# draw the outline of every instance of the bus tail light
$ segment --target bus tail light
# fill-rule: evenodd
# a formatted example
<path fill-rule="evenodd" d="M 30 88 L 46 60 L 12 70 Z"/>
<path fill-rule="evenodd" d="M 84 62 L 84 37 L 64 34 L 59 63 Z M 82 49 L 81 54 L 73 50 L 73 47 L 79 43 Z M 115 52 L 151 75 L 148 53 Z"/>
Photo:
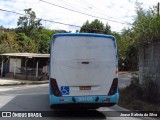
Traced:
<path fill-rule="evenodd" d="M 52 91 L 55 96 L 61 96 L 61 93 L 58 87 L 58 85 L 56 81 L 56 79 L 52 78 L 50 78 L 50 82 L 51 88 Z"/>
<path fill-rule="evenodd" d="M 118 88 L 118 78 L 114 78 L 109 92 L 108 95 L 114 95 L 116 92 Z"/>

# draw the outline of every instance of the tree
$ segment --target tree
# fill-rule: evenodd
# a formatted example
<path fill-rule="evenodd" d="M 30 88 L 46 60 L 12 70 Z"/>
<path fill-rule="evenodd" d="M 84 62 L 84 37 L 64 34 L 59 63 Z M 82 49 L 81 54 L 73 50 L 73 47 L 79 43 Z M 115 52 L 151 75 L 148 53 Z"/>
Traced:
<path fill-rule="evenodd" d="M 17 39 L 19 46 L 19 51 L 22 52 L 32 52 L 30 53 L 34 52 L 33 53 L 38 51 L 38 50 L 35 43 L 31 38 L 27 36 L 23 33 L 18 33 L 17 35 Z"/>
<path fill-rule="evenodd" d="M 39 34 L 38 37 L 38 51 L 41 53 L 49 53 L 49 49 L 50 45 L 49 47 L 50 43 L 50 37 L 45 34 Z"/>
<path fill-rule="evenodd" d="M 54 30 L 55 33 L 68 33 L 68 31 L 64 30 Z"/>
<path fill-rule="evenodd" d="M 30 35 L 30 33 L 33 29 L 37 29 L 38 30 L 42 29 L 41 22 L 40 24 L 41 20 L 39 19 L 40 20 L 36 20 L 36 15 L 34 11 L 33 12 L 31 8 L 27 9 L 24 9 L 25 13 L 25 15 L 24 16 L 20 16 L 17 23 L 18 28 L 18 32 L 21 31 L 19 32 L 23 32 L 27 35 Z"/>
<path fill-rule="evenodd" d="M 3 30 L 4 28 L 1 24 L 0 26 L 0 30 Z"/>
<path fill-rule="evenodd" d="M 111 34 L 111 27 L 107 24 L 109 23 L 106 23 L 105 32 L 105 34 Z"/>
<path fill-rule="evenodd" d="M 157 6 L 156 6 L 152 8 L 147 11 L 144 10 L 140 7 L 137 8 L 137 15 L 136 19 L 133 24 L 133 30 L 136 34 L 137 35 L 135 39 L 142 45 L 147 44 L 154 42 L 160 41 L 160 33 L 159 35 L 160 31 L 159 27 L 160 25 L 160 16 L 156 13 L 158 13 L 157 8 Z"/>
<path fill-rule="evenodd" d="M 81 29 L 80 27 L 80 32 L 90 32 L 90 24 L 88 20 L 82 25 Z"/>
<path fill-rule="evenodd" d="M 110 27 L 107 23 L 106 26 L 100 21 L 97 19 L 96 19 L 90 23 L 89 22 L 88 20 L 84 23 L 80 29 L 80 32 L 95 33 L 107 34 L 111 34 L 111 32 Z"/>
<path fill-rule="evenodd" d="M 127 66 L 129 70 L 137 70 L 138 64 L 138 45 L 135 39 L 136 35 L 136 33 L 130 29 L 128 28 L 129 29 L 124 29 L 123 28 L 122 33 L 119 37 L 118 35 L 119 40 L 117 40 L 118 50 L 119 62 L 120 67 L 122 63 L 125 63 Z"/>
<path fill-rule="evenodd" d="M 17 41 L 16 40 L 17 36 L 16 38 L 16 33 L 12 32 L 13 33 L 9 32 L 3 32 L 5 33 L 0 33 L 0 53 L 3 54 L 1 53 L 15 52 L 19 52 L 19 46 Z"/>
<path fill-rule="evenodd" d="M 19 43 L 20 47 L 20 51 L 23 52 L 33 52 L 44 53 L 48 53 L 49 51 L 49 47 L 50 39 L 54 31 L 46 29 L 41 26 L 41 20 L 36 20 L 36 15 L 34 11 L 33 12 L 31 8 L 23 10 L 25 11 L 25 15 L 24 16 L 20 16 L 17 23 L 18 27 L 17 32 L 17 39 Z"/>
<path fill-rule="evenodd" d="M 53 34 L 57 33 L 53 30 L 47 29 L 45 29 L 45 28 L 41 30 L 42 35 L 43 34 L 47 34 L 46 35 L 51 38 Z"/>

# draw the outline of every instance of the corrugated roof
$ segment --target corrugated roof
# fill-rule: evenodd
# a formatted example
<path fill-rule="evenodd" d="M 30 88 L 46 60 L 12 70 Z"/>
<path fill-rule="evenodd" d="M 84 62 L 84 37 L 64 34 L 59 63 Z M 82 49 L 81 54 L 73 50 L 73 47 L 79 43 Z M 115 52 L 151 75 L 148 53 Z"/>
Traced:
<path fill-rule="evenodd" d="M 0 54 L 0 56 L 11 56 L 22 57 L 26 57 L 30 58 L 35 57 L 48 58 L 50 57 L 50 54 L 44 54 L 30 53 L 3 53 L 5 54 Z"/>

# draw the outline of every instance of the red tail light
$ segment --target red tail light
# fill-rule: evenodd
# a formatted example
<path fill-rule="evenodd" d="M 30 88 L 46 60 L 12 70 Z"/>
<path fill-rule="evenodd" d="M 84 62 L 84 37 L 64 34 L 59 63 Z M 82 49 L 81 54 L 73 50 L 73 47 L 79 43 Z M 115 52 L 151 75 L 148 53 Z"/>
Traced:
<path fill-rule="evenodd" d="M 114 95 L 116 92 L 118 88 L 118 78 L 114 78 L 109 92 L 108 95 Z"/>
<path fill-rule="evenodd" d="M 50 82 L 51 88 L 52 91 L 55 96 L 61 96 L 61 93 L 58 87 L 58 85 L 56 81 L 56 79 L 52 78 L 50 78 Z"/>

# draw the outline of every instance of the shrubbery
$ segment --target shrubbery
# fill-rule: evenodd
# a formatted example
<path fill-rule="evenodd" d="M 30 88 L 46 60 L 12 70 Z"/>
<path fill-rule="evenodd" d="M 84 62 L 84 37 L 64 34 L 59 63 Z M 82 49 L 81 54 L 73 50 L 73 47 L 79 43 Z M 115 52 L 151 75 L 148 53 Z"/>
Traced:
<path fill-rule="evenodd" d="M 146 75 L 148 76 L 145 76 L 143 81 L 142 84 L 142 89 L 143 87 L 142 91 L 143 89 L 142 94 L 143 92 L 142 96 L 142 100 L 143 100 L 150 103 L 155 104 L 159 102 L 160 100 L 160 96 L 159 98 L 160 94 L 159 92 L 158 83 L 154 80 L 152 80 L 150 76 Z"/>
<path fill-rule="evenodd" d="M 126 108 L 133 110 L 151 111 L 156 111 L 154 110 L 160 111 L 160 102 L 159 104 L 160 98 L 159 89 L 157 83 L 149 77 L 148 76 L 144 77 L 146 79 L 140 84 L 139 80 L 138 75 L 133 75 L 132 80 L 130 85 L 123 89 L 121 89 L 119 90 L 120 96 L 119 105 Z"/>

